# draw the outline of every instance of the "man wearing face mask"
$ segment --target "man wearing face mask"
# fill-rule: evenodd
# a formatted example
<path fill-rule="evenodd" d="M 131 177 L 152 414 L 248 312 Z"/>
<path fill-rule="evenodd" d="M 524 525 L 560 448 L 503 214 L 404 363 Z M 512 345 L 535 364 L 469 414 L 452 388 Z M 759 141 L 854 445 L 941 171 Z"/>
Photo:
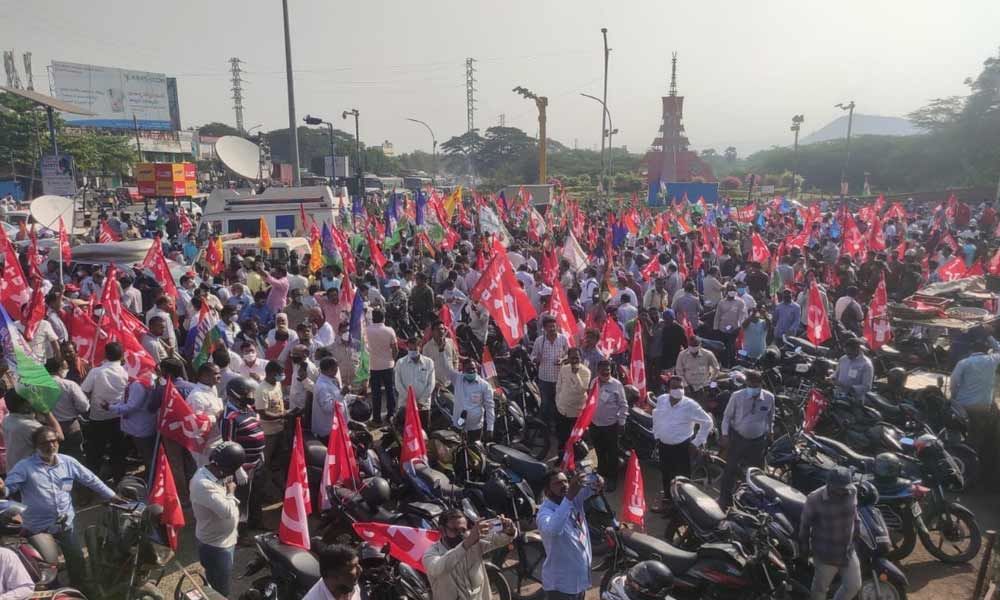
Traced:
<path fill-rule="evenodd" d="M 225 597 L 229 596 L 235 547 L 237 542 L 239 517 L 239 502 L 235 496 L 236 484 L 234 476 L 246 461 L 245 453 L 242 446 L 234 442 L 223 442 L 210 451 L 210 459 L 196 472 L 189 485 L 192 510 L 195 520 L 195 535 L 197 542 L 199 560 L 205 572 L 205 577 L 210 586 Z"/>
<path fill-rule="evenodd" d="M 452 421 L 454 426 L 465 431 L 470 441 L 491 440 L 494 427 L 495 413 L 493 388 L 486 380 L 479 376 L 477 363 L 474 359 L 466 358 L 462 364 L 462 372 L 453 374 L 454 396 Z M 485 427 L 485 439 L 483 431 Z"/>
<path fill-rule="evenodd" d="M 697 454 L 704 445 L 713 428 L 713 421 L 710 415 L 695 401 L 685 395 L 684 383 L 680 376 L 670 376 L 668 383 L 668 393 L 658 396 L 656 407 L 652 413 L 653 433 L 659 444 L 659 454 L 663 488 L 663 500 L 660 505 L 660 511 L 665 511 L 670 494 L 670 485 L 675 476 L 689 477 L 691 470 L 691 458 Z M 695 435 L 696 424 L 698 429 Z"/>
<path fill-rule="evenodd" d="M 720 364 L 713 353 L 701 347 L 701 339 L 696 336 L 688 340 L 688 349 L 678 355 L 674 373 L 682 378 L 687 387 L 689 395 L 697 400 L 701 399 L 707 386 L 713 381 L 720 371 Z"/>
<path fill-rule="evenodd" d="M 264 381 L 258 384 L 254 393 L 253 405 L 259 418 L 265 441 L 262 466 L 258 471 L 258 480 L 255 485 L 259 491 L 270 490 L 272 482 L 270 476 L 274 454 L 283 437 L 286 414 L 281 382 L 285 380 L 284 369 L 280 363 L 272 361 L 266 364 Z"/>
<path fill-rule="evenodd" d="M 617 473 L 619 465 L 619 452 L 618 441 L 623 432 L 628 410 L 624 387 L 618 379 L 611 376 L 611 361 L 603 360 L 598 366 L 598 388 L 597 406 L 593 416 L 590 432 L 598 460 L 598 471 L 605 481 L 607 491 L 613 492 L 616 487 Z"/>
<path fill-rule="evenodd" d="M 239 374 L 253 379 L 256 381 L 262 381 L 265 375 L 265 365 L 264 361 L 258 358 L 258 350 L 256 344 L 248 340 L 244 340 L 240 345 L 240 355 L 242 359 L 242 364 L 237 366 L 234 371 Z"/>
<path fill-rule="evenodd" d="M 337 359 L 339 366 L 339 374 L 342 387 L 345 391 L 355 385 L 355 381 L 357 369 L 360 365 L 360 357 L 357 345 L 350 338 L 349 321 L 341 321 L 338 334 L 329 348 L 333 357 Z"/>
<path fill-rule="evenodd" d="M 864 355 L 861 349 L 861 341 L 857 338 L 850 338 L 844 342 L 845 354 L 839 359 L 837 368 L 833 375 L 833 380 L 836 386 L 836 391 L 853 397 L 862 401 L 872 388 L 874 373 L 872 361 Z"/>
<path fill-rule="evenodd" d="M 427 573 L 433 598 L 453 600 L 488 600 L 491 596 L 490 585 L 484 564 L 484 555 L 511 542 L 517 532 L 511 520 L 501 516 L 497 520 L 501 531 L 494 531 L 490 520 L 484 520 L 469 526 L 466 516 L 461 510 L 452 508 L 445 511 L 439 518 L 441 539 L 429 548 L 422 561 Z"/>
<path fill-rule="evenodd" d="M 720 484 L 720 505 L 725 509 L 729 507 L 735 481 L 750 466 L 763 467 L 763 459 L 772 433 L 775 410 L 774 395 L 762 388 L 762 377 L 758 371 L 746 371 L 746 387 L 733 393 L 725 409 L 722 420 L 720 445 L 726 452 L 726 465 Z"/>
<path fill-rule="evenodd" d="M 598 475 L 594 484 L 587 485 L 587 473 L 580 471 L 570 478 L 562 470 L 552 470 L 547 473 L 544 480 L 544 499 L 539 507 L 536 518 L 545 551 L 545 559 L 542 566 L 542 584 L 547 600 L 583 600 L 584 593 L 591 587 L 592 548 L 584 505 L 586 499 L 603 490 L 603 482 Z"/>
<path fill-rule="evenodd" d="M 226 404 L 220 425 L 221 437 L 224 442 L 237 442 L 243 449 L 246 456 L 241 471 L 236 474 L 237 485 L 236 496 L 240 502 L 240 522 L 251 528 L 259 528 L 261 516 L 261 490 L 251 484 L 252 481 L 263 483 L 263 460 L 266 444 L 266 437 L 258 414 L 254 407 L 258 384 L 254 380 L 244 377 L 239 377 L 229 382 L 226 388 Z M 257 493 L 251 494 L 251 487 Z"/>
<path fill-rule="evenodd" d="M 722 361 L 724 366 L 729 367 L 734 363 L 736 350 L 735 345 L 740 328 L 747 318 L 747 308 L 744 302 L 738 298 L 735 286 L 728 284 L 725 296 L 717 305 L 713 327 L 721 336 L 725 344 L 725 350 Z"/>
<path fill-rule="evenodd" d="M 309 350 L 305 345 L 299 344 L 290 349 L 289 358 L 292 364 L 291 378 L 287 400 L 288 400 L 289 415 L 302 414 L 311 403 L 311 398 L 314 384 L 319 376 L 319 369 L 309 357 Z"/>
<path fill-rule="evenodd" d="M 854 549 L 853 537 L 859 526 L 857 510 L 857 491 L 850 471 L 844 467 L 838 467 L 828 473 L 827 484 L 809 494 L 802 512 L 799 535 L 803 556 L 813 556 L 815 569 L 811 589 L 811 599 L 824 599 L 828 597 L 828 590 L 835 576 L 840 575 L 841 584 L 835 595 L 835 600 L 846 600 L 855 597 L 862 585 L 860 565 Z"/>
<path fill-rule="evenodd" d="M 419 338 L 411 335 L 407 342 L 407 356 L 396 363 L 394 370 L 394 383 L 397 397 L 406 398 L 409 386 L 413 388 L 417 404 L 421 411 L 430 411 L 435 382 L 435 368 L 434 361 L 429 357 L 422 355 L 419 348 Z"/>
<path fill-rule="evenodd" d="M 362 571 L 356 551 L 349 546 L 338 544 L 332 544 L 322 548 L 318 553 L 320 578 L 302 599 L 305 600 L 361 600 L 361 593 L 358 584 Z"/>

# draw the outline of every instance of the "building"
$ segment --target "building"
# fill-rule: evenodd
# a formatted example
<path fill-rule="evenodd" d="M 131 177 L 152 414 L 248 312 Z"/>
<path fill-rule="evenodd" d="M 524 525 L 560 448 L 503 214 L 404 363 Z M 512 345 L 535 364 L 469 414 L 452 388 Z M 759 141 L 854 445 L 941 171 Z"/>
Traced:
<path fill-rule="evenodd" d="M 672 71 L 669 95 L 662 97 L 662 122 L 659 136 L 653 140 L 652 147 L 646 155 L 649 188 L 654 189 L 669 182 L 689 182 L 699 178 L 707 183 L 716 181 L 712 168 L 693 151 L 689 149 L 689 142 L 682 123 L 684 97 L 677 95 L 676 76 L 677 58 L 674 52 L 672 60 Z"/>

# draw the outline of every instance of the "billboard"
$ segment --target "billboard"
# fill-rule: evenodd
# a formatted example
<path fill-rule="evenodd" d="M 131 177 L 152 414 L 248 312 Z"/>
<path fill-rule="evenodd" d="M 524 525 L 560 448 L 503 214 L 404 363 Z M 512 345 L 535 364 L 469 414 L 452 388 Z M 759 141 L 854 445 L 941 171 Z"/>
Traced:
<path fill-rule="evenodd" d="M 664 186 L 653 183 L 649 186 L 647 202 L 650 207 L 666 206 L 667 201 L 678 202 L 686 197 L 692 203 L 697 202 L 699 198 L 703 198 L 707 203 L 715 203 L 719 200 L 718 183 L 676 182 L 669 182 Z"/>
<path fill-rule="evenodd" d="M 74 173 L 73 157 L 68 154 L 42 156 L 40 167 L 42 179 L 43 194 L 72 197 L 76 194 L 77 188 Z"/>
<path fill-rule="evenodd" d="M 172 123 L 166 76 L 162 74 L 53 61 L 51 67 L 54 97 L 87 109 L 95 115 L 86 117 L 78 115 L 63 114 L 66 123 L 72 126 L 83 126 L 132 129 L 135 118 L 140 129 L 172 130 Z"/>

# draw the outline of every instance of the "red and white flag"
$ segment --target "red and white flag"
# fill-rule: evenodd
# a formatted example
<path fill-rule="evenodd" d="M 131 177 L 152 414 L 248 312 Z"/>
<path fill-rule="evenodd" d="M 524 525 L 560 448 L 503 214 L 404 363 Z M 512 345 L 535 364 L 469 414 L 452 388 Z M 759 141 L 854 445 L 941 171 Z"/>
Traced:
<path fill-rule="evenodd" d="M 489 348 L 484 346 L 482 357 L 482 374 L 484 378 L 488 380 L 497 377 L 497 372 L 495 363 Z"/>
<path fill-rule="evenodd" d="M 142 268 L 150 270 L 168 296 L 175 298 L 178 296 L 178 291 L 162 250 L 162 244 L 158 235 L 154 240 L 141 264 Z"/>
<path fill-rule="evenodd" d="M 807 400 L 804 416 L 803 431 L 808 434 L 813 431 L 828 403 L 827 398 L 821 393 L 817 389 L 813 388 Z"/>
<path fill-rule="evenodd" d="M 628 349 L 628 343 L 621 328 L 613 317 L 608 316 L 605 321 L 602 330 L 601 339 L 596 348 L 609 357 L 623 352 Z"/>
<path fill-rule="evenodd" d="M 156 463 L 148 504 L 152 506 L 159 506 L 163 509 L 159 521 L 166 528 L 167 541 L 171 549 L 178 550 L 178 539 L 177 532 L 184 527 L 186 523 L 172 472 L 163 446 L 158 444 Z"/>
<path fill-rule="evenodd" d="M 952 281 L 966 277 L 966 268 L 964 259 L 957 257 L 955 257 L 938 268 L 938 274 L 942 282 Z"/>
<path fill-rule="evenodd" d="M 469 295 L 472 300 L 481 304 L 496 322 L 508 345 L 513 346 L 523 337 L 528 322 L 538 316 L 529 298 L 515 277 L 513 269 L 505 253 L 496 252 Z"/>
<path fill-rule="evenodd" d="M 310 539 L 307 518 L 312 511 L 304 452 L 304 443 L 301 424 L 301 417 L 297 417 L 294 436 L 289 465 L 278 537 L 282 544 L 299 547 L 308 550 L 310 549 Z"/>
<path fill-rule="evenodd" d="M 632 348 L 630 355 L 630 371 L 629 375 L 633 385 L 639 390 L 639 402 L 644 405 L 647 393 L 647 378 L 645 370 L 645 365 L 644 352 L 642 338 L 642 328 L 640 319 L 636 319 L 635 329 L 633 333 Z"/>
<path fill-rule="evenodd" d="M 434 543 L 440 539 L 440 531 L 430 530 L 372 522 L 362 522 L 353 524 L 353 529 L 360 538 L 374 547 L 381 548 L 388 546 L 390 555 L 405 564 L 423 573 L 427 573 L 422 563 L 423 557 Z"/>
<path fill-rule="evenodd" d="M 343 406 L 339 403 L 334 403 L 334 412 L 328 444 L 327 455 L 324 467 L 320 493 L 322 508 L 325 510 L 331 508 L 333 500 L 328 492 L 331 486 L 340 486 L 352 489 L 358 489 L 361 479 L 346 420 L 343 414 Z"/>
<path fill-rule="evenodd" d="M 33 337 L 39 323 L 44 319 L 46 314 L 45 295 L 41 286 L 39 284 L 34 290 L 23 317 L 24 327 L 24 338 L 30 341 Z"/>
<path fill-rule="evenodd" d="M 644 516 L 647 509 L 644 488 L 644 482 L 637 454 L 633 451 L 630 456 L 625 476 L 623 506 L 621 520 L 634 525 L 644 530 Z"/>
<path fill-rule="evenodd" d="M 107 243 L 119 241 L 121 240 L 121 236 L 112 228 L 106 220 L 102 220 L 100 223 L 98 238 L 98 243 Z"/>
<path fill-rule="evenodd" d="M 388 260 L 384 256 L 381 249 L 371 235 L 366 233 L 366 236 L 370 252 L 370 258 L 376 273 L 379 277 L 383 278 L 385 277 L 384 266 Z"/>
<path fill-rule="evenodd" d="M 887 293 L 884 274 L 880 279 L 870 304 L 868 314 L 865 321 L 864 335 L 873 350 L 877 350 L 890 341 L 892 336 L 887 307 Z"/>
<path fill-rule="evenodd" d="M 4 258 L 3 270 L 0 279 L 0 301 L 7 312 L 13 319 L 18 320 L 22 318 L 21 312 L 22 306 L 30 300 L 31 290 L 24 275 L 17 253 L 4 230 L 0 227 L 0 253 Z"/>
<path fill-rule="evenodd" d="M 575 468 L 575 462 L 574 447 L 577 442 L 580 441 L 590 425 L 596 410 L 600 386 L 600 381 L 596 375 L 592 380 L 585 405 L 578 416 L 569 437 L 563 450 L 562 470 L 571 470 Z"/>
<path fill-rule="evenodd" d="M 213 428 L 210 416 L 203 414 L 196 414 L 174 385 L 172 379 L 168 379 L 164 387 L 162 400 L 158 416 L 158 431 L 162 437 L 172 440 L 193 453 L 200 453 L 204 451 L 206 441 Z"/>
<path fill-rule="evenodd" d="M 766 266 L 770 258 L 770 252 L 767 245 L 757 232 L 753 232 L 751 240 L 751 260 Z"/>
<path fill-rule="evenodd" d="M 560 281 L 556 277 L 552 283 L 552 293 L 549 306 L 549 310 L 555 317 L 560 330 L 567 336 L 571 347 L 576 345 L 576 339 L 578 332 L 578 323 L 571 310 L 567 295 Z"/>
<path fill-rule="evenodd" d="M 72 252 L 67 231 L 64 224 L 63 218 L 60 215 L 58 235 L 61 257 L 64 262 L 68 262 L 72 260 Z"/>
<path fill-rule="evenodd" d="M 807 317 L 807 337 L 814 345 L 819 345 L 831 337 L 831 331 L 828 317 L 825 306 L 823 302 L 823 297 L 815 281 L 811 284 L 808 296 Z"/>
<path fill-rule="evenodd" d="M 404 469 L 415 460 L 427 463 L 427 451 L 420 419 L 419 409 L 417 405 L 413 388 L 408 387 L 405 415 L 404 428 L 402 439 L 402 447 L 400 451 L 400 464 Z"/>

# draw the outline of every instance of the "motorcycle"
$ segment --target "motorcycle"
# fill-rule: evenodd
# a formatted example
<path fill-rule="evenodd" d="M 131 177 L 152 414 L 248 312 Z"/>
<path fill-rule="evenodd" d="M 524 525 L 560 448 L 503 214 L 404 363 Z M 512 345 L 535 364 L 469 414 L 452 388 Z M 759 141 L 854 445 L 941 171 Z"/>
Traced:
<path fill-rule="evenodd" d="M 239 600 L 296 600 L 305 596 L 320 578 L 319 561 L 313 552 L 296 547 L 282 544 L 275 533 L 262 533 L 254 537 L 257 555 L 248 565 L 241 579 L 257 574 L 265 567 L 269 567 L 269 574 L 252 582 L 251 589 L 241 595 Z"/>
<path fill-rule="evenodd" d="M 50 533 L 42 533 L 26 536 L 22 528 L 22 516 L 27 507 L 23 504 L 10 500 L 0 500 L 0 545 L 15 552 L 36 585 L 36 590 L 46 590 L 59 586 L 57 581 L 60 556 L 60 551 L 57 543 Z"/>

